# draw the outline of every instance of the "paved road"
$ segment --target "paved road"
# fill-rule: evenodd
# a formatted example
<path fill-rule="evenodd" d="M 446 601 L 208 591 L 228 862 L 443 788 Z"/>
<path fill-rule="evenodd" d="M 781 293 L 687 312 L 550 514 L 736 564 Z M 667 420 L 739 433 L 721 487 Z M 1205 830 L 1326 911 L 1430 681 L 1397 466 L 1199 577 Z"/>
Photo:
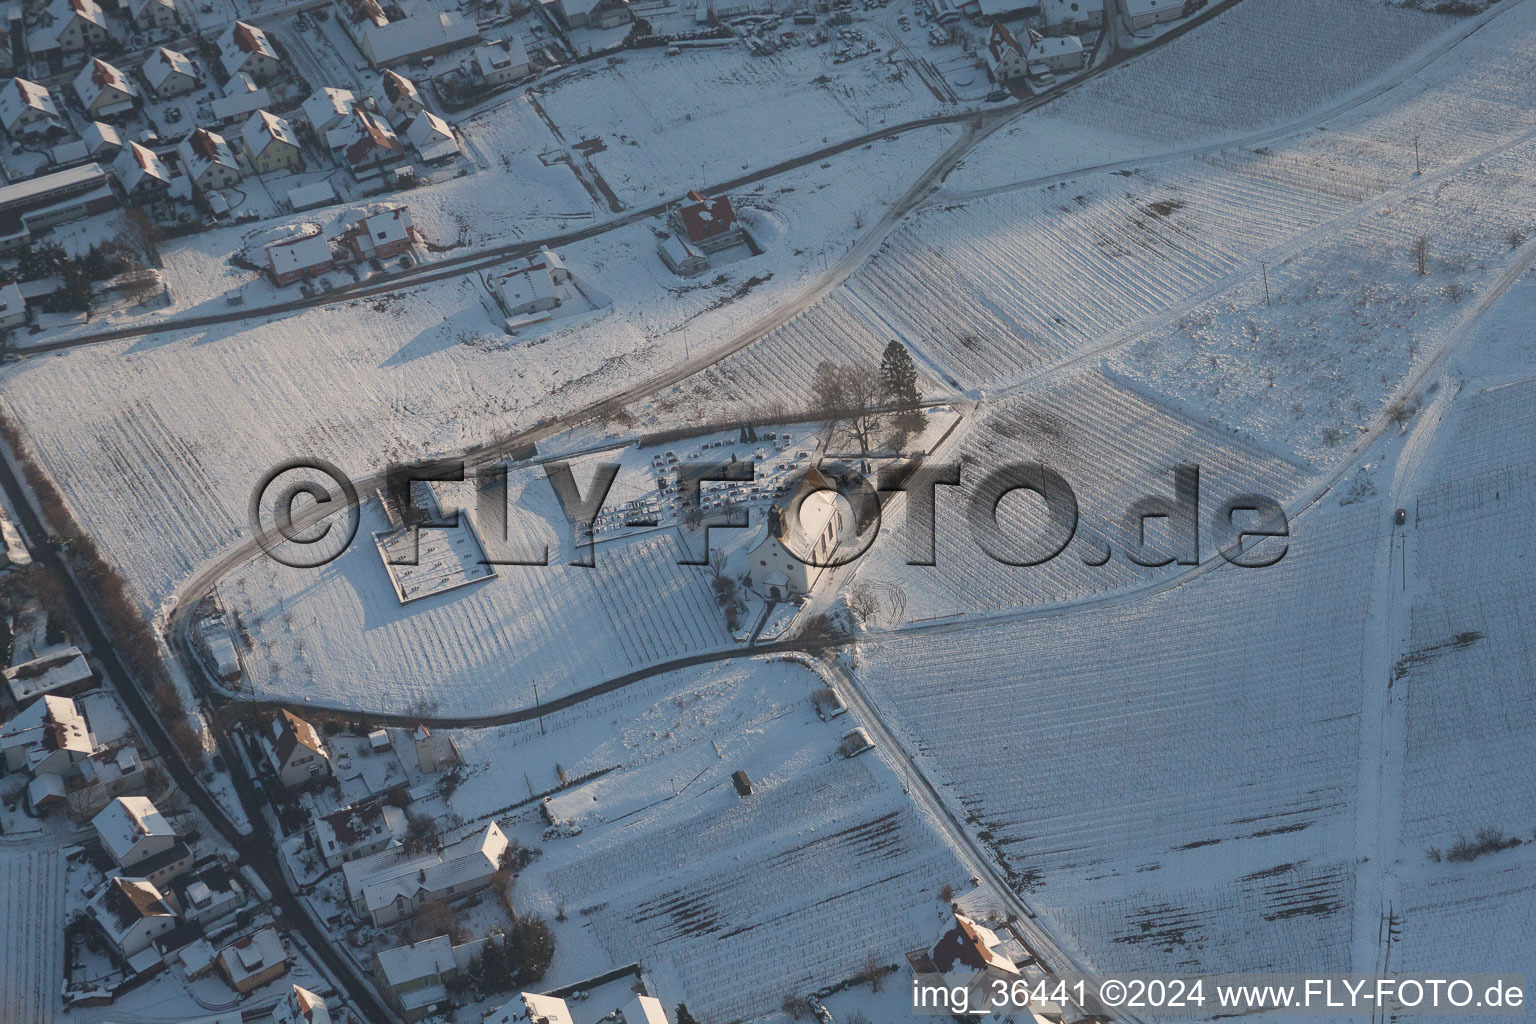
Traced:
<path fill-rule="evenodd" d="M 85 644 L 130 714 L 140 736 L 159 752 L 162 765 L 177 788 L 196 804 L 230 848 L 236 851 L 269 888 L 286 927 L 297 931 L 310 948 L 342 984 L 351 1000 L 369 1022 L 392 1019 L 371 988 L 351 973 L 346 962 L 331 946 L 331 938 L 314 926 L 289 890 L 275 859 L 277 842 L 264 821 L 260 796 L 242 772 L 233 769 L 240 763 L 229 748 L 227 733 L 217 737 L 254 833 L 243 835 L 183 761 L 158 713 L 151 708 L 119 656 L 81 585 L 67 566 L 58 547 L 43 540 L 49 536 L 30 503 L 24 488 L 8 460 L 0 457 L 0 480 L 37 561 L 64 581 L 69 609 L 83 630 Z"/>

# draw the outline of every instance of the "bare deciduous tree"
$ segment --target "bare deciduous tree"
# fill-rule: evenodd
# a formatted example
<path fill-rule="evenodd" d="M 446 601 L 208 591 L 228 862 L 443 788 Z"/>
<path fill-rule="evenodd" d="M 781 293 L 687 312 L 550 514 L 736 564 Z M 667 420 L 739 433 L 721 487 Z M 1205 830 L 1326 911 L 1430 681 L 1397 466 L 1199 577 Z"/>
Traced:
<path fill-rule="evenodd" d="M 854 364 L 842 364 L 827 360 L 818 365 L 813 384 L 813 400 L 818 411 L 827 416 L 833 425 L 846 424 L 864 456 L 869 454 L 872 439 L 880 424 L 884 387 L 877 367 Z"/>

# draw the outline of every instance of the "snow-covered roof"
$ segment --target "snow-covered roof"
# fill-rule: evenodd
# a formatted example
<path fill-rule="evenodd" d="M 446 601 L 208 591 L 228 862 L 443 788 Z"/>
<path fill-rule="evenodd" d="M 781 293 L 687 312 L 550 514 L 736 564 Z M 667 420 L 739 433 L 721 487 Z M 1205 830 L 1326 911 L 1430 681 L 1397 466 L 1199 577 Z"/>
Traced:
<path fill-rule="evenodd" d="M 407 825 L 405 815 L 401 809 L 374 799 L 337 810 L 316 820 L 314 825 L 316 842 L 323 854 L 327 857 L 373 843 L 381 837 L 403 835 Z"/>
<path fill-rule="evenodd" d="M 270 96 L 265 88 L 260 86 L 247 74 L 240 72 L 233 76 L 223 87 L 225 95 L 212 101 L 210 105 L 213 116 L 220 121 L 229 121 L 270 105 Z"/>
<path fill-rule="evenodd" d="M 92 824 L 103 844 L 119 863 L 142 840 L 149 837 L 176 837 L 175 831 L 148 798 L 140 796 L 117 797 L 92 819 Z"/>
<path fill-rule="evenodd" d="M 91 904 L 94 914 L 115 941 L 120 942 L 130 929 L 142 919 L 152 917 L 175 917 L 160 891 L 151 881 L 142 878 L 112 877 Z"/>
<path fill-rule="evenodd" d="M 237 983 L 260 973 L 273 965 L 286 962 L 288 955 L 275 928 L 268 926 L 232 942 L 220 951 L 219 962 L 233 982 Z"/>
<path fill-rule="evenodd" d="M 241 137 L 246 148 L 254 159 L 262 153 L 274 142 L 281 142 L 297 148 L 299 144 L 297 138 L 288 122 L 283 118 L 264 110 L 258 110 L 250 117 L 242 128 Z"/>
<path fill-rule="evenodd" d="M 57 689 L 78 684 L 92 678 L 92 671 L 79 647 L 67 645 L 51 648 L 32 660 L 5 669 L 4 675 L 13 700 L 19 708 L 35 697 Z"/>
<path fill-rule="evenodd" d="M 285 997 L 275 1007 L 272 1016 L 273 1024 L 331 1024 L 332 1019 L 325 1000 L 313 992 L 294 984 Z"/>
<path fill-rule="evenodd" d="M 382 26 L 366 25 L 363 35 L 375 65 L 383 65 L 402 61 L 418 55 L 452 48 L 479 38 L 479 29 L 475 22 L 464 18 L 455 11 L 423 13 L 388 23 Z"/>
<path fill-rule="evenodd" d="M 417 942 L 413 944 L 379 952 L 377 956 L 379 971 L 385 981 L 393 988 L 453 969 L 456 965 L 453 953 L 453 945 L 449 936 L 445 934 Z"/>
<path fill-rule="evenodd" d="M 430 162 L 459 153 L 458 144 L 452 128 L 446 121 L 429 111 L 422 110 L 406 129 L 408 139 L 424 160 Z"/>
<path fill-rule="evenodd" d="M 426 858 L 399 860 L 395 865 L 384 868 L 362 884 L 361 895 L 365 908 L 370 913 L 389 905 L 400 895 L 410 900 L 420 889 L 430 893 L 445 891 L 453 886 L 485 877 L 499 868 L 501 856 L 508 844 L 504 835 L 495 823 L 491 821 L 483 831 L 470 836 Z"/>
<path fill-rule="evenodd" d="M 130 12 L 136 21 L 143 19 L 146 10 L 152 6 L 158 6 L 175 13 L 176 9 L 175 0 L 130 0 L 129 5 Z"/>
<path fill-rule="evenodd" d="M 413 82 L 408 78 L 392 70 L 386 70 L 381 77 L 381 88 L 385 98 L 392 103 L 396 103 L 402 100 L 419 100 L 419 91 Z"/>
<path fill-rule="evenodd" d="M 1054 57 L 1084 53 L 1084 48 L 1079 37 L 1074 35 L 1040 37 L 1033 40 L 1026 58 L 1032 62 Z"/>
<path fill-rule="evenodd" d="M 123 72 L 112 64 L 98 58 L 93 58 L 84 65 L 74 80 L 74 90 L 84 106 L 89 110 L 104 93 L 116 93 L 115 102 L 119 104 L 127 102 L 138 95 L 138 89 Z"/>
<path fill-rule="evenodd" d="M 668 1024 L 662 1005 L 658 999 L 647 995 L 637 995 L 621 1009 L 624 1024 Z"/>
<path fill-rule="evenodd" d="M 193 79 L 197 77 L 195 67 L 191 59 L 184 54 L 161 46 L 142 66 L 141 71 L 153 89 L 158 91 L 169 77 L 174 74 L 179 74 Z"/>
<path fill-rule="evenodd" d="M 381 247 L 409 239 L 414 227 L 412 218 L 408 207 L 400 206 L 378 211 L 359 218 L 350 230 L 356 232 L 360 232 L 368 236 L 374 247 Z"/>
<path fill-rule="evenodd" d="M 575 1024 L 569 1009 L 564 999 L 525 992 L 518 997 L 524 1006 L 529 1024 Z"/>
<path fill-rule="evenodd" d="M 1008 28 L 1002 23 L 998 22 L 993 24 L 988 40 L 987 49 L 994 66 L 1005 59 L 1009 53 L 1022 56 L 1022 50 L 1016 38 Z"/>
<path fill-rule="evenodd" d="M 148 179 L 168 185 L 171 179 L 168 168 L 157 154 L 139 143 L 130 141 L 114 162 L 113 167 L 121 186 L 128 192 L 133 192 Z"/>
<path fill-rule="evenodd" d="M 333 186 L 327 179 L 312 184 L 296 187 L 287 193 L 288 202 L 295 212 L 333 203 L 338 199 Z"/>
<path fill-rule="evenodd" d="M 232 149 L 224 137 L 206 129 L 198 128 L 181 145 L 177 151 L 184 169 L 196 181 L 213 166 L 222 166 L 237 172 L 241 170 Z"/>
<path fill-rule="evenodd" d="M 258 27 L 237 20 L 220 36 L 217 44 L 225 70 L 230 73 L 243 69 L 252 57 L 261 56 L 277 60 L 278 56 L 265 32 Z"/>
<path fill-rule="evenodd" d="M 266 249 L 270 265 L 275 274 L 284 275 L 325 268 L 331 265 L 333 258 L 329 243 L 322 235 L 313 234 L 298 238 L 269 244 Z M 279 760 L 285 762 L 297 744 L 287 745 L 285 755 L 282 734 L 278 733 Z"/>
<path fill-rule="evenodd" d="M 29 110 L 57 119 L 60 115 L 50 91 L 46 87 L 31 81 L 18 77 L 11 80 L 0 93 L 0 121 L 8 130 Z"/>
<path fill-rule="evenodd" d="M 378 149 L 394 154 L 403 153 L 403 148 L 396 134 L 383 119 L 372 114 L 361 106 L 355 106 L 350 119 L 327 132 L 327 145 L 332 151 L 341 150 L 344 158 L 354 166 L 369 164 L 376 159 Z"/>
<path fill-rule="evenodd" d="M 324 132 L 349 115 L 356 98 L 350 90 L 328 87 L 317 89 L 304 103 L 302 109 L 305 117 L 317 132 Z"/>
<path fill-rule="evenodd" d="M 487 76 L 510 67 L 525 66 L 529 63 L 526 47 L 519 35 L 513 34 L 503 39 L 476 47 L 474 51 L 474 58 L 482 74 Z"/>

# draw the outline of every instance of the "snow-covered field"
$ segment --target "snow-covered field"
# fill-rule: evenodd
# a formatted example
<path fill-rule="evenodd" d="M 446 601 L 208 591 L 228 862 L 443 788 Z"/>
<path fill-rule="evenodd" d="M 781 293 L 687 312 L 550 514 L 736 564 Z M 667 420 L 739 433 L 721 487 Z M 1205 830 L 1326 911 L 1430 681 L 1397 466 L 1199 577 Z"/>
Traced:
<path fill-rule="evenodd" d="M 350 301 L 288 316 L 74 350 L 6 368 L 3 402 L 27 431 L 31 446 L 149 609 L 155 608 L 191 570 L 248 533 L 245 510 L 251 489 L 265 469 L 291 458 L 319 456 L 361 476 L 393 460 L 456 452 L 565 412 L 665 369 L 789 300 L 819 272 L 824 248 L 835 257 L 869 220 L 948 144 L 949 130 L 933 129 L 834 158 L 834 178 L 815 168 L 794 172 L 740 199 L 763 222 L 766 252 L 699 279 L 678 279 L 658 260 L 651 225 L 636 225 L 566 248 L 562 253 L 576 275 L 612 301 L 603 311 L 567 322 L 529 344 L 508 337 L 478 276 L 449 279 L 375 299 Z"/>
<path fill-rule="evenodd" d="M 60 992 L 64 978 L 64 933 L 65 875 L 63 854 L 57 849 L 20 848 L 10 849 L 0 840 L 0 920 L 7 922 L 0 935 L 0 1017 L 7 1021 L 52 1024 L 62 1011 Z"/>
<path fill-rule="evenodd" d="M 1333 507 L 1295 523 L 1288 556 L 1274 568 L 1244 570 L 1224 567 L 1172 591 L 1002 626 L 975 627 L 865 643 L 861 648 L 860 676 L 900 733 L 1014 879 L 1093 963 L 1107 969 L 1343 969 L 1348 961 L 1349 857 L 1341 852 L 1351 833 L 1362 679 L 1361 624 L 1371 605 L 1370 566 L 1382 552 L 1373 514 Z"/>
<path fill-rule="evenodd" d="M 835 751 L 839 737 L 856 724 L 849 716 L 823 724 L 808 699 L 823 682 L 819 674 L 796 662 L 754 660 L 727 667 L 670 674 L 545 718 L 543 733 L 533 724 L 459 734 L 470 776 L 454 793 L 453 807 L 500 806 L 523 793 L 521 778 L 509 793 L 502 767 L 513 753 L 535 789 L 555 785 L 554 761 L 570 778 L 618 765 L 618 770 L 563 792 L 551 806 L 584 827 L 579 837 L 528 840 L 543 853 L 517 880 L 517 904 L 550 920 L 560 942 L 550 983 L 568 983 L 638 959 L 669 1007 L 684 998 L 701 1019 L 746 1020 L 776 1012 L 782 1000 L 855 975 L 869 963 L 895 964 L 905 950 L 933 942 L 947 907 L 937 899 L 943 885 L 965 888 L 964 870 L 903 794 L 900 777 L 874 752 L 846 760 Z M 536 835 L 541 826 L 530 808 L 505 822 L 517 836 Z M 752 779 L 752 795 L 738 798 L 729 776 L 740 768 Z"/>
<path fill-rule="evenodd" d="M 1135 159 L 1198 144 L 1217 144 L 1296 119 L 1319 107 L 1337 103 L 1366 88 L 1446 31 L 1454 31 L 1462 21 L 1369 0 L 1245 0 L 1209 23 L 1155 51 L 1136 58 L 986 141 L 949 180 L 950 189 L 986 188 L 1088 165 Z"/>
<path fill-rule="evenodd" d="M 1166 577 L 1170 570 L 1142 568 L 1127 559 L 1122 517 L 1136 500 L 1149 496 L 1174 497 L 1174 466 L 1187 464 L 1199 466 L 1201 559 L 1211 556 L 1220 542 L 1213 533 L 1213 519 L 1225 501 L 1239 494 L 1259 494 L 1284 502 L 1299 491 L 1307 476 L 1302 467 L 1249 447 L 1224 432 L 1206 428 L 1114 384 L 1095 369 L 1080 369 L 990 408 L 947 448 L 945 460 L 962 462 L 962 487 L 939 488 L 934 567 L 908 566 L 904 515 L 890 517 L 876 546 L 858 563 L 859 581 L 872 585 L 898 585 L 906 594 L 905 618 L 914 621 L 962 613 L 983 614 L 1026 604 L 1061 603 Z M 1012 567 L 995 562 L 978 546 L 968 526 L 969 500 L 985 475 L 1006 465 L 1039 462 L 1060 473 L 1075 493 L 1080 519 L 1075 539 L 1061 555 L 1042 566 Z M 1021 549 L 1037 551 L 1048 526 L 1039 506 L 1020 498 L 1004 501 L 998 517 L 1005 536 L 1017 539 Z M 1148 531 L 1149 561 L 1155 558 L 1158 534 L 1155 527 Z M 1108 564 L 1101 564 L 1106 543 L 1116 552 Z"/>

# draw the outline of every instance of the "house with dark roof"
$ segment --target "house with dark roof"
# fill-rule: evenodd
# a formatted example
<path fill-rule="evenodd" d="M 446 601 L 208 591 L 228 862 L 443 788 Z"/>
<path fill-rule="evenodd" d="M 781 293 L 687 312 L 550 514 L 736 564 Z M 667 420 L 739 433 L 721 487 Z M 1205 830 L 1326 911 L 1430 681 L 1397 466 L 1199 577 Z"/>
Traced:
<path fill-rule="evenodd" d="M 145 878 L 114 877 L 108 880 L 89 905 L 90 913 L 100 925 L 110 944 L 126 959 L 131 959 L 151 946 L 153 940 L 171 931 L 177 924 L 176 916 L 158 888 Z"/>
<path fill-rule="evenodd" d="M 409 825 L 404 811 L 375 797 L 336 811 L 315 820 L 313 827 L 314 841 L 327 868 L 336 868 L 347 862 L 381 851 L 403 840 Z"/>
<path fill-rule="evenodd" d="M 238 183 L 243 178 L 243 171 L 231 146 L 223 136 L 199 127 L 178 146 L 178 156 L 183 170 L 200 192 L 218 191 Z"/>
<path fill-rule="evenodd" d="M 74 79 L 74 90 L 86 112 L 93 119 L 119 115 L 131 111 L 138 96 L 138 89 L 124 73 L 112 64 L 98 58 L 93 58 L 87 62 Z"/>
<path fill-rule="evenodd" d="M 297 788 L 331 776 L 330 758 L 313 726 L 284 709 L 273 720 L 271 749 L 274 766 L 281 782 L 288 788 Z"/>
<path fill-rule="evenodd" d="M 381 77 L 380 88 L 380 106 L 386 120 L 398 131 L 425 109 L 419 90 L 411 80 L 391 70 L 386 70 Z"/>
<path fill-rule="evenodd" d="M 171 174 L 163 160 L 152 150 L 135 141 L 130 141 L 113 162 L 113 171 L 123 192 L 129 197 L 142 200 L 165 194 L 169 189 Z"/>
<path fill-rule="evenodd" d="M 994 81 L 1000 84 L 1024 78 L 1028 73 L 1028 67 L 1023 50 L 1013 33 L 1004 25 L 1000 22 L 992 24 L 987 44 L 983 51 L 984 59 Z"/>
<path fill-rule="evenodd" d="M 369 111 L 359 104 L 354 107 L 351 117 L 327 133 L 327 145 L 340 164 L 344 166 L 359 180 L 370 178 L 381 174 L 385 168 L 403 162 L 406 158 L 405 149 L 395 132 L 382 117 Z"/>
<path fill-rule="evenodd" d="M 737 218 L 729 196 L 707 197 L 695 190 L 689 192 L 683 201 L 674 205 L 669 212 L 669 226 L 691 245 L 704 253 L 710 254 L 747 241 L 746 230 Z"/>
<path fill-rule="evenodd" d="M 269 38 L 262 29 L 244 22 L 236 21 L 219 38 L 217 46 L 225 74 L 232 76 L 244 72 L 259 84 L 265 84 L 275 77 L 281 69 L 281 61 Z"/>

